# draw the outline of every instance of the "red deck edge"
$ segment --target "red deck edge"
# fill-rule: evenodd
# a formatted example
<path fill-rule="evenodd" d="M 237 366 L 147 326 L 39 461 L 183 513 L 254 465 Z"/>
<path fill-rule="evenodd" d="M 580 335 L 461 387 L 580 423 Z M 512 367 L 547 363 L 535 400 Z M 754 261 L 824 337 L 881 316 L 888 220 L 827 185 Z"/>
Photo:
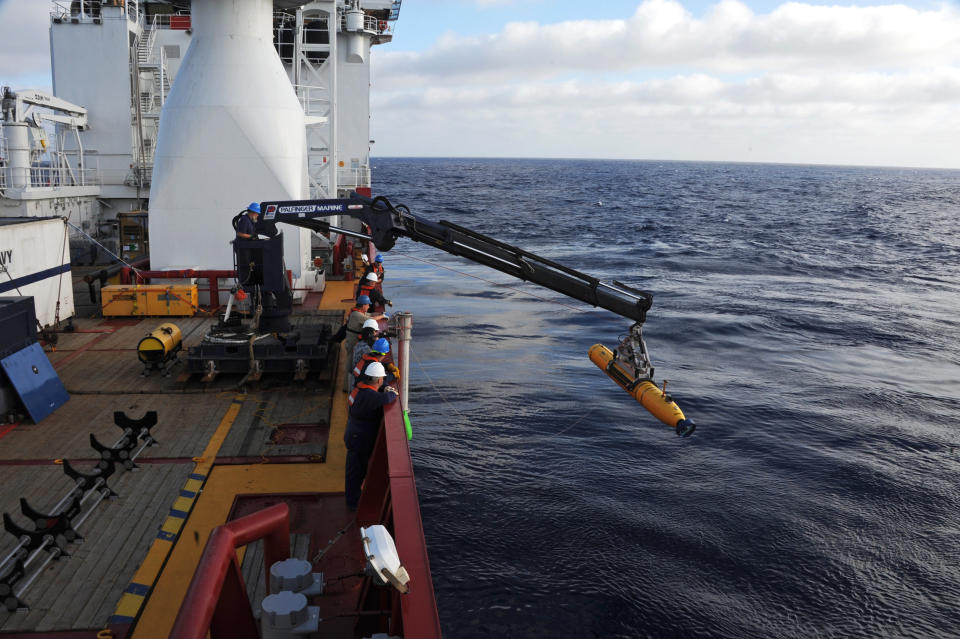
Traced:
<path fill-rule="evenodd" d="M 369 464 L 369 468 L 357 514 L 358 523 L 363 526 L 382 524 L 391 529 L 400 559 L 410 578 L 408 594 L 400 596 L 402 628 L 390 628 L 399 632 L 405 637 L 420 639 L 440 639 L 442 635 L 433 585 L 411 458 L 399 401 L 385 407 L 383 427 Z"/>
<path fill-rule="evenodd" d="M 236 553 L 237 548 L 259 539 L 264 539 L 264 576 L 269 594 L 269 568 L 275 562 L 289 557 L 289 508 L 284 502 L 214 528 L 208 540 L 170 635 L 177 639 L 205 639 L 208 635 L 213 638 L 258 637 L 258 630 L 247 595 Z"/>

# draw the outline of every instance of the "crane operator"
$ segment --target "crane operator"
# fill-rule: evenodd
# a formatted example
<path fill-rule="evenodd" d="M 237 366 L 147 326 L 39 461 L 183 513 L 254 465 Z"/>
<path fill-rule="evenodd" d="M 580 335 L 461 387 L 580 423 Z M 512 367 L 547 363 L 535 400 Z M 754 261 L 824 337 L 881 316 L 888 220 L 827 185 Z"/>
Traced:
<path fill-rule="evenodd" d="M 261 212 L 259 203 L 253 202 L 247 208 L 244 215 L 240 217 L 237 224 L 236 231 L 236 237 L 246 239 L 257 239 L 256 226 L 257 221 Z"/>

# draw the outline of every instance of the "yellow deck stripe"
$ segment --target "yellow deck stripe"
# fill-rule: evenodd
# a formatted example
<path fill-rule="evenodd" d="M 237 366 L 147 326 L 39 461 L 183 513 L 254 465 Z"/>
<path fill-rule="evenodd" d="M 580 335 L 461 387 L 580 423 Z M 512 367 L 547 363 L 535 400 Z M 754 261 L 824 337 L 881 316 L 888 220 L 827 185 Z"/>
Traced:
<path fill-rule="evenodd" d="M 343 440 L 347 418 L 347 394 L 340 390 L 348 360 L 342 347 L 337 373 L 334 379 L 326 464 L 284 464 L 282 474 L 275 465 L 264 464 L 213 466 L 215 455 L 228 431 L 229 426 L 214 446 L 220 427 L 203 454 L 204 461 L 197 465 L 195 474 L 209 474 L 188 520 L 177 519 L 171 524 L 182 530 L 179 539 L 186 540 L 164 553 L 165 565 L 161 560 L 162 573 L 151 577 L 154 588 L 134 630 L 133 639 L 167 638 L 211 530 L 225 522 L 238 494 L 290 494 L 294 493 L 343 492 L 346 449 Z M 329 281 L 319 309 L 327 310 L 348 310 L 353 302 L 342 303 L 340 299 L 353 298 L 354 282 Z M 183 489 L 193 492 L 199 492 L 198 484 L 191 479 Z M 137 609 L 144 603 L 141 596 Z"/>
<path fill-rule="evenodd" d="M 153 542 L 144 559 L 118 603 L 113 616 L 113 622 L 128 622 L 137 616 L 145 600 L 145 594 L 137 594 L 129 591 L 133 589 L 148 591 L 154 584 L 173 546 L 176 537 L 185 522 L 185 518 L 171 516 L 166 518 L 160 528 L 161 534 Z M 189 513 L 204 483 L 199 477 L 206 478 L 212 468 L 216 453 L 222 444 L 240 411 L 247 395 L 237 395 L 232 402 L 207 445 L 202 455 L 202 461 L 198 462 L 184 485 L 183 491 L 194 493 L 194 498 L 178 496 L 173 505 L 173 510 Z"/>

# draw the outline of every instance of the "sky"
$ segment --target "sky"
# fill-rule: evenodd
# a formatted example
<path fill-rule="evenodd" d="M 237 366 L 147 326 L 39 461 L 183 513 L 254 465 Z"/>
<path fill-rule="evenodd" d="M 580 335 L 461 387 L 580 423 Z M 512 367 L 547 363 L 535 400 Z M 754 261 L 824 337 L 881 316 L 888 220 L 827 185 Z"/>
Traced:
<path fill-rule="evenodd" d="M 960 168 L 960 3 L 951 2 L 829 2 L 757 0 L 405 0 L 392 43 L 375 47 L 372 54 L 371 129 L 375 156 L 558 157 L 770 162 Z M 44 0 L 0 0 L 0 85 L 49 87 L 48 3 Z"/>

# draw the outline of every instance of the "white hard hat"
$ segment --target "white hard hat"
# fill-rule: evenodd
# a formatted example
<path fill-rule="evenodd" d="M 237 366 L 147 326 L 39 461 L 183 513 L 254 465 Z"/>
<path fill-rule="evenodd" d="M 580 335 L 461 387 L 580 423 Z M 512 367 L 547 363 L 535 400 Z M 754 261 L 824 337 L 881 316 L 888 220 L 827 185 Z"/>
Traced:
<path fill-rule="evenodd" d="M 367 367 L 363 373 L 369 377 L 377 378 L 386 376 L 386 372 L 383 365 L 379 362 L 371 362 Z"/>
<path fill-rule="evenodd" d="M 366 279 L 376 282 L 378 279 L 377 275 L 375 273 L 371 272 L 366 275 Z"/>
<path fill-rule="evenodd" d="M 377 320 L 372 319 L 368 319 L 362 324 L 362 329 L 369 328 L 379 329 L 379 324 Z"/>

